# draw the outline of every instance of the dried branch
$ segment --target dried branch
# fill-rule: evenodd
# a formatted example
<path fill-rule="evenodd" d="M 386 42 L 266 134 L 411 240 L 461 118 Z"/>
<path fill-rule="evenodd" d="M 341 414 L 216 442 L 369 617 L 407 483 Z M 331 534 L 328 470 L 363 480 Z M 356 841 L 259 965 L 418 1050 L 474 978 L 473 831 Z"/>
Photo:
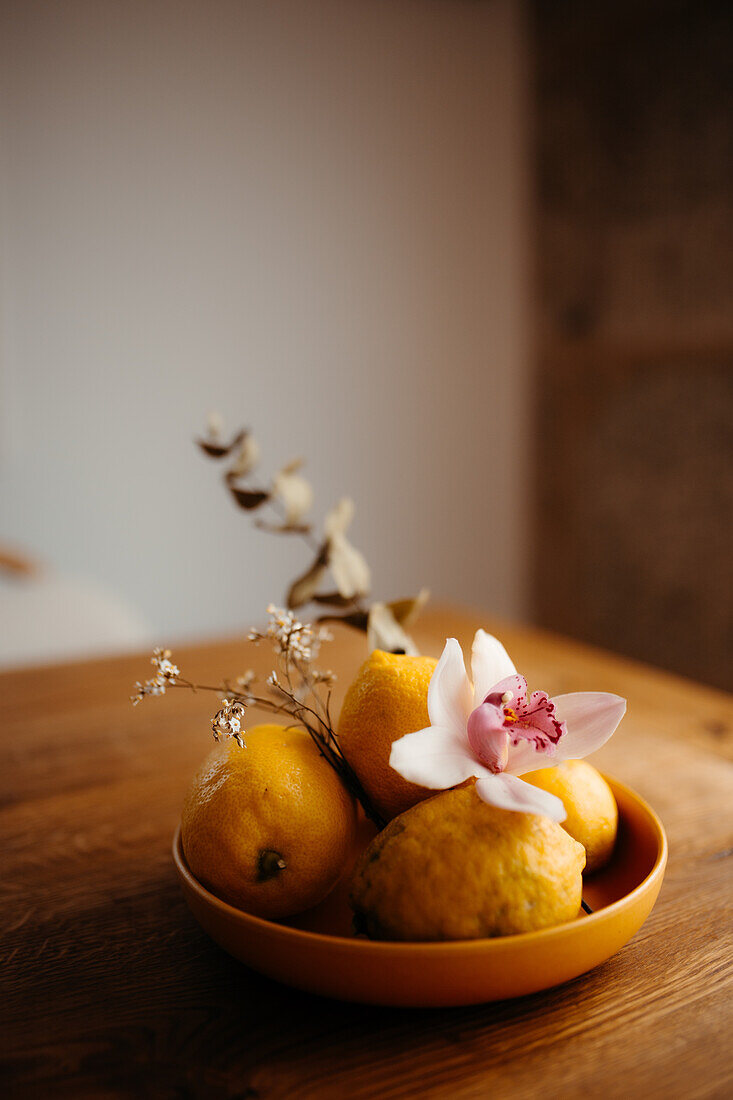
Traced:
<path fill-rule="evenodd" d="M 281 672 L 273 671 L 265 683 L 270 694 L 254 693 L 254 674 L 250 671 L 238 680 L 236 688 L 227 680 L 218 685 L 199 684 L 185 678 L 170 659 L 170 650 L 156 649 L 151 660 L 156 669 L 156 677 L 144 683 L 137 682 L 133 703 L 138 703 L 147 696 L 161 696 L 171 688 L 213 692 L 221 697 L 221 706 L 211 721 L 214 739 L 233 738 L 241 748 L 246 746 L 244 723 L 247 708 L 255 707 L 274 715 L 283 716 L 302 727 L 309 735 L 323 757 L 336 772 L 346 787 L 362 806 L 367 816 L 381 829 L 385 823 L 342 751 L 331 719 L 330 703 L 333 674 L 316 669 L 312 663 L 322 643 L 331 637 L 324 629 L 302 623 L 290 612 L 270 606 L 268 610 L 270 620 L 265 631 L 251 630 L 250 639 L 254 642 L 268 641 L 273 647 Z"/>
<path fill-rule="evenodd" d="M 354 513 L 354 503 L 348 498 L 341 499 L 325 518 L 323 536 L 316 536 L 306 517 L 313 503 L 313 490 L 302 474 L 303 459 L 298 458 L 281 467 L 271 480 L 270 489 L 245 483 L 259 463 L 259 447 L 251 433 L 245 430 L 238 432 L 230 443 L 221 442 L 222 426 L 220 417 L 214 416 L 209 419 L 208 436 L 196 442 L 209 457 L 220 458 L 237 452 L 223 479 L 237 506 L 246 511 L 258 511 L 267 505 L 278 515 L 278 522 L 272 522 L 258 514 L 253 523 L 261 530 L 276 534 L 301 536 L 313 554 L 311 565 L 291 582 L 287 589 L 286 602 L 289 609 L 299 609 L 311 603 L 334 610 L 319 617 L 319 622 L 338 622 L 368 634 L 370 646 L 400 652 L 416 652 L 415 645 L 405 630 L 424 604 L 424 596 L 387 603 L 367 603 L 371 583 L 370 570 L 362 554 L 351 544 L 346 534 Z M 335 584 L 335 590 L 319 591 L 329 572 Z"/>

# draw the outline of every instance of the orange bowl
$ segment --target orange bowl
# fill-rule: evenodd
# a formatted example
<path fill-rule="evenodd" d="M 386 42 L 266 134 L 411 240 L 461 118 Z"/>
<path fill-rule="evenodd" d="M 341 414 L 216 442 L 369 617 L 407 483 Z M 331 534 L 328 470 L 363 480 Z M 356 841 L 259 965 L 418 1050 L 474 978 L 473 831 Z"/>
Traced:
<path fill-rule="evenodd" d="M 591 915 L 580 914 L 576 920 L 541 931 L 492 939 L 421 943 L 374 942 L 351 934 L 348 901 L 348 874 L 320 906 L 283 924 L 265 920 L 234 908 L 205 889 L 191 873 L 183 855 L 179 827 L 173 841 L 173 857 L 187 904 L 204 930 L 224 950 L 253 969 L 286 984 L 321 995 L 347 1000 L 389 1006 L 444 1006 L 473 1004 L 525 995 L 568 981 L 607 960 L 633 937 L 648 916 L 659 894 L 667 859 L 667 840 L 661 821 L 645 801 L 630 788 L 608 778 L 619 806 L 619 833 L 612 861 L 584 883 L 584 898 L 594 910 Z M 367 843 L 369 826 L 365 825 L 360 847 Z"/>

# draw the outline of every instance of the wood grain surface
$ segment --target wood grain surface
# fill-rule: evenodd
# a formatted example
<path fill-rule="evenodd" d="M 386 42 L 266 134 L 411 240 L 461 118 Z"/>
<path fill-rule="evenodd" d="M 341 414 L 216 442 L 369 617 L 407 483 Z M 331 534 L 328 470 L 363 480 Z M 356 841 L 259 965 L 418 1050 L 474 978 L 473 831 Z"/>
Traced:
<path fill-rule="evenodd" d="M 733 702 L 721 693 L 534 630 L 494 625 L 530 683 L 554 693 L 584 688 L 617 692 L 629 698 L 628 718 L 594 762 L 636 788 L 660 813 L 670 836 L 670 861 L 660 900 L 640 934 L 607 964 L 563 987 L 512 1002 L 452 1010 L 384 1010 L 321 1000 L 263 979 L 231 960 L 205 937 L 185 907 L 174 877 L 169 845 L 188 778 L 209 746 L 212 697 L 175 692 L 132 709 L 128 699 L 133 681 L 149 674 L 146 655 L 16 672 L 0 677 L 1 744 L 0 874 L 2 938 L 0 1020 L 3 1095 L 42 1097 L 384 1098 L 425 1097 L 720 1097 L 733 1095 L 732 1025 Z M 180 648 L 175 654 L 184 672 L 204 683 L 235 675 L 250 666 L 269 671 L 268 653 L 237 641 Z M 479 621 L 472 615 L 433 611 L 416 633 L 424 651 L 437 654 L 448 632 L 467 642 Z M 345 685 L 365 655 L 362 635 L 344 632 L 332 644 L 329 660 Z"/>

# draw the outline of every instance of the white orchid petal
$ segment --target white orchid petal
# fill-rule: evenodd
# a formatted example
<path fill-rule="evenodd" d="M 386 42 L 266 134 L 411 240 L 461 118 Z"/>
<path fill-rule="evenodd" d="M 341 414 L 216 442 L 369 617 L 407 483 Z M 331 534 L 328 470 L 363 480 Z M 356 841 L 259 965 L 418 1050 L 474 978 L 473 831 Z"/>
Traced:
<path fill-rule="evenodd" d="M 553 766 L 561 762 L 556 750 L 551 752 L 538 750 L 532 742 L 525 740 L 521 740 L 515 745 L 510 744 L 509 749 L 506 773 L 517 776 L 539 769 Z"/>
<path fill-rule="evenodd" d="M 473 756 L 464 737 L 451 727 L 431 726 L 404 736 L 392 744 L 390 756 L 390 766 L 410 782 L 432 789 L 446 789 L 461 783 L 473 776 L 485 776 L 490 774 Z"/>
<path fill-rule="evenodd" d="M 482 800 L 487 803 L 504 810 L 548 816 L 552 821 L 561 822 L 566 818 L 566 811 L 561 799 L 514 776 L 503 773 L 498 775 L 492 775 L 479 779 L 476 784 L 476 790 Z"/>
<path fill-rule="evenodd" d="M 510 675 L 516 674 L 516 669 L 505 648 L 499 640 L 480 628 L 475 635 L 472 648 L 472 674 L 474 686 L 474 707 L 479 706 L 493 687 L 500 681 Z"/>
<path fill-rule="evenodd" d="M 471 687 L 466 671 L 462 651 L 456 638 L 448 638 L 441 656 L 431 678 L 428 690 L 427 706 L 432 725 L 450 728 L 463 738 L 468 747 L 467 728 L 467 721 L 472 708 L 472 698 Z"/>
<path fill-rule="evenodd" d="M 580 759 L 599 749 L 611 736 L 626 712 L 626 700 L 614 694 L 599 692 L 578 692 L 553 697 L 556 717 L 567 724 L 567 732 L 559 741 L 556 751 L 548 761 L 550 766 L 568 759 Z"/>

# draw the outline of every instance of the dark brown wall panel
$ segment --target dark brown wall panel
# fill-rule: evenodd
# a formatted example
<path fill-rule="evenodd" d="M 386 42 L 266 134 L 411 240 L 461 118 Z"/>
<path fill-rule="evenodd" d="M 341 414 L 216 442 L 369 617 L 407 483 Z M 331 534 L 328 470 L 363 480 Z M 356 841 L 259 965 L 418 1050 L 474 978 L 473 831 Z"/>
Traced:
<path fill-rule="evenodd" d="M 534 4 L 538 264 L 536 601 L 542 623 L 710 682 L 733 687 L 733 60 L 733 4 L 584 4 L 569 2 Z"/>

